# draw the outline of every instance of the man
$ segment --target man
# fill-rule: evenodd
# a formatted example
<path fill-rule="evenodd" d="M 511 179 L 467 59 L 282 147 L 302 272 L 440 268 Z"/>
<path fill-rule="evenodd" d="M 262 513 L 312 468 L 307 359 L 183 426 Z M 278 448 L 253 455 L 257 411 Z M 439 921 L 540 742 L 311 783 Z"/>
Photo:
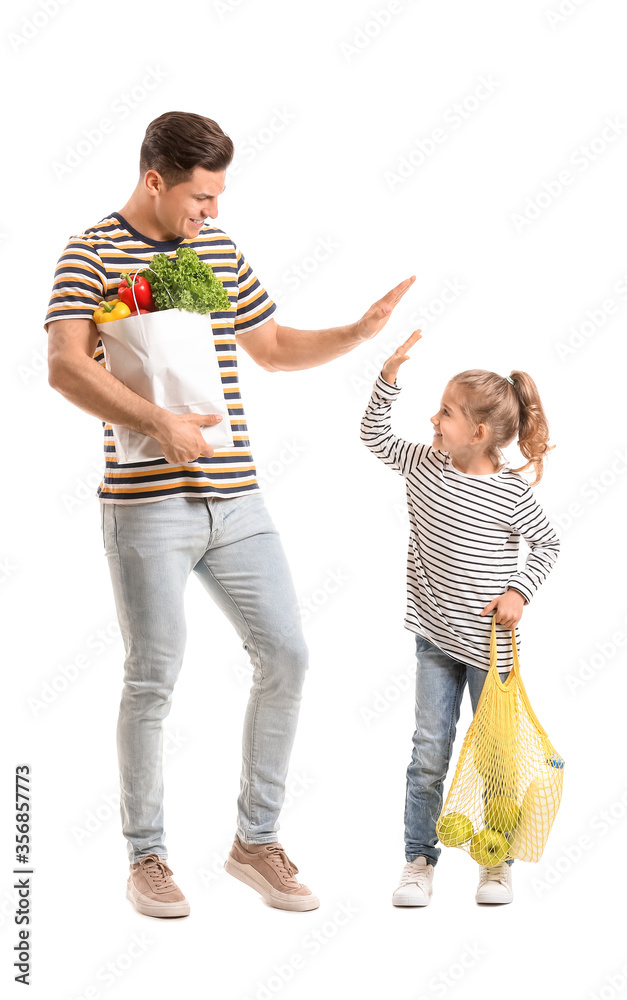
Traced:
<path fill-rule="evenodd" d="M 236 341 L 266 371 L 299 370 L 327 363 L 376 335 L 415 278 L 408 278 L 376 303 L 355 324 L 309 332 L 276 325 L 275 306 L 234 242 L 221 230 L 205 223 L 218 215 L 217 205 L 234 145 L 214 121 L 192 113 L 169 112 L 149 124 L 140 152 L 140 178 L 127 204 L 69 241 L 59 260 L 45 326 L 49 336 L 49 384 L 73 403 L 103 420 L 106 469 L 98 490 L 103 538 L 125 650 L 124 681 L 117 732 L 122 824 L 130 865 L 126 894 L 140 912 L 159 917 L 187 915 L 190 906 L 173 879 L 164 840 L 162 760 L 162 729 L 183 658 L 185 641 L 184 590 L 192 569 L 236 629 L 255 669 L 245 720 L 237 829 L 225 869 L 257 891 L 274 907 L 302 910 L 317 908 L 319 900 L 294 877 L 298 871 L 276 839 L 307 662 L 297 599 L 281 542 L 259 491 L 237 379 Z M 121 273 L 143 268 L 158 251 L 173 257 L 179 246 L 191 246 L 221 279 L 234 310 L 213 314 L 213 332 L 235 446 L 214 453 L 200 431 L 220 418 L 210 414 L 174 414 L 133 393 L 106 369 L 103 348 L 92 316 L 101 299 L 115 299 Z M 125 465 L 116 462 L 114 423 L 153 437 L 159 444 L 163 459 Z"/>

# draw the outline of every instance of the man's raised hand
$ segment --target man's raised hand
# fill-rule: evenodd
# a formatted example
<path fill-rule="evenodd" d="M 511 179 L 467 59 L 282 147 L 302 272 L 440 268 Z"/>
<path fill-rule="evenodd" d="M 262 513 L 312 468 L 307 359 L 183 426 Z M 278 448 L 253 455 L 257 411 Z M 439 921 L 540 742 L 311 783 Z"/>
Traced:
<path fill-rule="evenodd" d="M 415 275 L 402 282 L 371 306 L 369 310 L 365 313 L 357 323 L 357 333 L 361 341 L 372 339 L 380 331 L 387 322 L 393 310 L 402 297 L 415 281 Z"/>

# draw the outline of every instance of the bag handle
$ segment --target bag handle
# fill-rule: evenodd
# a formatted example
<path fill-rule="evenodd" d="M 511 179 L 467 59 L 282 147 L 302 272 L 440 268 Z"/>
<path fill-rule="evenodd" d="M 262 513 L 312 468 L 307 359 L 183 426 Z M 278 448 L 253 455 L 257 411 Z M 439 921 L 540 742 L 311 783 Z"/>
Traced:
<path fill-rule="evenodd" d="M 145 337 L 144 323 L 137 300 L 134 286 L 140 272 L 138 270 L 133 274 L 132 279 L 131 288 L 137 312 L 136 314 L 138 318 L 141 331 Z M 150 270 L 160 279 L 165 286 L 165 289 L 173 305 L 173 298 L 167 286 L 160 275 L 149 266 L 141 270 Z M 130 271 L 126 276 L 127 285 L 129 282 L 129 277 L 132 275 Z"/>
<path fill-rule="evenodd" d="M 492 620 L 490 651 L 490 671 L 494 668 L 495 680 L 499 689 L 503 691 L 508 691 L 514 678 L 522 699 L 530 716 L 540 733 L 548 740 L 548 735 L 540 723 L 531 705 L 520 674 L 520 667 L 516 640 L 515 629 L 511 629 L 513 665 L 505 682 L 501 681 L 497 667 L 496 620 L 496 613 L 494 613 Z"/>
<path fill-rule="evenodd" d="M 134 288 L 137 278 L 141 273 L 138 269 L 135 273 L 129 272 L 125 275 L 127 283 L 129 283 L 129 276 L 132 276 L 132 282 L 130 286 L 133 293 L 135 303 L 139 315 L 139 309 Z M 165 284 L 161 276 L 152 268 L 149 265 L 141 270 L 150 270 Z M 173 298 L 166 284 L 165 289 L 173 304 Z"/>
<path fill-rule="evenodd" d="M 493 613 L 491 630 L 490 647 L 490 668 L 496 668 L 498 674 L 497 661 L 498 656 L 497 652 L 496 629 L 496 612 Z M 515 629 L 511 629 L 512 643 L 513 669 L 519 676 L 520 670 L 516 638 Z"/>
<path fill-rule="evenodd" d="M 501 682 L 497 664 L 498 654 L 497 650 L 496 629 L 496 611 L 492 617 L 491 633 L 490 640 L 490 672 L 493 672 L 495 681 L 499 690 L 507 691 L 514 677 L 520 681 L 520 672 L 515 634 L 515 630 L 512 630 L 512 643 L 513 665 L 506 680 Z"/>

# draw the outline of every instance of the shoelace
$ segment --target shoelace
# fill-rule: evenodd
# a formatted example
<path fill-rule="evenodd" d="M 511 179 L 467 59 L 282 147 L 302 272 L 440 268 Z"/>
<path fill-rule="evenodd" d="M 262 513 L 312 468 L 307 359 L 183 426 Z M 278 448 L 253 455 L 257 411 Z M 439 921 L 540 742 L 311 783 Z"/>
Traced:
<path fill-rule="evenodd" d="M 404 887 L 408 884 L 416 883 L 420 888 L 424 887 L 423 883 L 428 880 L 428 870 L 427 866 L 422 867 L 410 867 L 414 863 L 409 862 L 405 867 L 402 874 L 400 886 Z"/>
<path fill-rule="evenodd" d="M 142 868 L 157 889 L 163 888 L 168 884 L 169 878 L 173 873 L 167 864 L 165 860 L 156 855 L 148 855 L 145 859 L 141 859 L 140 863 Z"/>
<path fill-rule="evenodd" d="M 503 863 L 496 866 L 483 868 L 481 874 L 481 884 L 485 884 L 487 882 L 497 882 L 506 887 L 507 887 L 507 864 Z"/>
<path fill-rule="evenodd" d="M 271 844 L 266 847 L 268 847 L 268 859 L 279 872 L 295 883 L 297 881 L 292 877 L 298 872 L 298 868 L 293 864 L 280 844 Z"/>

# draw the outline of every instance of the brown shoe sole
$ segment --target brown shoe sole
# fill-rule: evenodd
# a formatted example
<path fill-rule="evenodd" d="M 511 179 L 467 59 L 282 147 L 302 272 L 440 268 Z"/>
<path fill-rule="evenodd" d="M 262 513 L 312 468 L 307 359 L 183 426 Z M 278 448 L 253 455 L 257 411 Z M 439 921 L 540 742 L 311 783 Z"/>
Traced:
<path fill-rule="evenodd" d="M 265 878 L 250 865 L 244 865 L 229 856 L 225 863 L 225 870 L 236 878 L 260 893 L 267 903 L 281 909 L 297 911 L 304 911 L 318 908 L 320 904 L 318 898 L 312 894 L 307 896 L 298 896 L 293 894 L 281 892 L 273 887 Z"/>
<path fill-rule="evenodd" d="M 130 875 L 127 883 L 126 896 L 134 905 L 137 910 L 145 915 L 157 917 L 176 917 L 189 915 L 190 911 L 190 907 L 189 903 L 186 899 L 176 902 L 159 902 L 148 897 L 137 890 Z"/>

